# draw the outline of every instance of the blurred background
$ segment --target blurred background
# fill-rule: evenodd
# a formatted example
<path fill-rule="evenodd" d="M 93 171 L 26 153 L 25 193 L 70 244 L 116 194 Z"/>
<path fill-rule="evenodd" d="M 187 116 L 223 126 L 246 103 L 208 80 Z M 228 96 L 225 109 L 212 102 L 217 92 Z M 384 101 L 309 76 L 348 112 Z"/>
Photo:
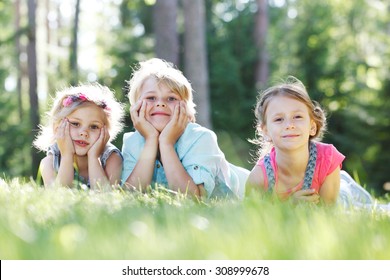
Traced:
<path fill-rule="evenodd" d="M 390 2 L 386 0 L 223 0 L 0 0 L 0 176 L 5 178 L 24 177 L 36 177 L 39 161 L 45 155 L 32 148 L 31 143 L 56 90 L 70 85 L 98 81 L 114 90 L 118 99 L 128 105 L 126 85 L 136 62 L 156 56 L 168 60 L 181 69 L 193 85 L 197 107 L 197 122 L 217 132 L 219 144 L 230 162 L 252 169 L 256 147 L 247 141 L 255 136 L 255 118 L 253 112 L 258 92 L 290 75 L 296 76 L 306 85 L 311 97 L 321 103 L 328 114 L 328 130 L 323 142 L 332 143 L 347 157 L 343 167 L 374 195 L 384 195 L 390 179 L 390 46 Z M 133 130 L 128 113 L 125 131 Z M 122 134 L 113 143 L 122 147 Z"/>

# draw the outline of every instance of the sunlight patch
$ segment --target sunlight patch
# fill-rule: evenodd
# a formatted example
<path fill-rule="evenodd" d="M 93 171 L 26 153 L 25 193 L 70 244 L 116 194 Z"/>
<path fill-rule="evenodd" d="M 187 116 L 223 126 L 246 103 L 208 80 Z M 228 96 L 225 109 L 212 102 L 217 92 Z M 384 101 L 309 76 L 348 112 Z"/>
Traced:
<path fill-rule="evenodd" d="M 192 226 L 202 231 L 207 230 L 207 229 L 209 226 L 209 220 L 204 217 L 198 215 L 194 215 L 191 219 L 190 222 Z"/>
<path fill-rule="evenodd" d="M 135 237 L 141 238 L 145 236 L 145 235 L 148 231 L 148 225 L 145 223 L 141 221 L 135 221 L 130 224 L 130 230 Z"/>
<path fill-rule="evenodd" d="M 87 234 L 86 230 L 84 228 L 77 224 L 70 224 L 63 226 L 60 230 L 59 235 L 59 239 L 60 243 L 65 250 L 73 252 L 77 247 L 79 243 L 80 243 L 86 238 Z"/>

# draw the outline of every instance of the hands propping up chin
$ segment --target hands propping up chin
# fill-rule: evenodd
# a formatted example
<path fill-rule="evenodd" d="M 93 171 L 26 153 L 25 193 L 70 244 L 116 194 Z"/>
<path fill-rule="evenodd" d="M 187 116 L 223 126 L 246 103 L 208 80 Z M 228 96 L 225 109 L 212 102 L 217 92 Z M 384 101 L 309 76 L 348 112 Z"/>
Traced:
<path fill-rule="evenodd" d="M 63 118 L 65 119 L 62 119 L 58 127 L 56 128 L 55 133 L 55 139 L 56 141 L 62 156 L 73 156 L 75 153 L 74 145 L 70 135 L 70 126 L 69 122 L 67 118 Z"/>
<path fill-rule="evenodd" d="M 145 139 L 154 138 L 158 138 L 159 144 L 170 144 L 174 145 L 179 138 L 183 133 L 189 121 L 189 117 L 187 112 L 186 103 L 183 101 L 179 101 L 175 107 L 173 114 L 170 120 L 160 133 L 146 118 L 146 112 L 147 102 L 144 100 L 140 100 L 132 106 L 130 110 L 130 114 L 134 127 Z"/>

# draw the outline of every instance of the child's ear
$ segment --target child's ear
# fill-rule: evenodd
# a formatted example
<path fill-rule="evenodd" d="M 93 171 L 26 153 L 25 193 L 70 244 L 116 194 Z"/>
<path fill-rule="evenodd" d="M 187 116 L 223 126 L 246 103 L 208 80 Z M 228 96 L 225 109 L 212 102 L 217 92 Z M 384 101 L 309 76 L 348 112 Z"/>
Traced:
<path fill-rule="evenodd" d="M 272 141 L 270 136 L 268 135 L 268 131 L 266 126 L 264 124 L 263 126 L 259 126 L 261 133 L 262 131 L 263 138 L 266 142 L 270 142 Z"/>
<path fill-rule="evenodd" d="M 317 126 L 315 122 L 313 120 L 311 123 L 310 134 L 311 136 L 315 136 L 315 135 L 317 131 Z"/>

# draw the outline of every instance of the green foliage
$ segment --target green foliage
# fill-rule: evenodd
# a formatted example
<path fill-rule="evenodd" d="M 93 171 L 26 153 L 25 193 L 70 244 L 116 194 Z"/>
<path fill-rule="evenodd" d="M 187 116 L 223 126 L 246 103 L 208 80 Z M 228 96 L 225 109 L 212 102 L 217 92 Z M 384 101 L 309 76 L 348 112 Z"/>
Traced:
<path fill-rule="evenodd" d="M 107 50 L 109 56 L 112 64 L 111 72 L 115 73 L 110 77 L 102 74 L 101 82 L 115 90 L 118 100 L 125 104 L 129 113 L 129 101 L 127 97 L 128 90 L 127 83 L 130 79 L 134 66 L 140 61 L 153 57 L 153 40 L 151 26 L 151 8 L 145 4 L 145 1 L 139 0 L 135 1 L 127 0 L 121 3 L 120 8 L 120 23 L 112 32 L 111 37 L 112 41 Z M 125 131 L 118 136 L 114 143 L 117 147 L 122 147 L 122 141 L 123 133 L 132 130 L 132 125 L 130 117 L 125 118 L 126 124 Z M 106 40 L 105 36 L 102 40 Z"/>
<path fill-rule="evenodd" d="M 219 133 L 219 142 L 229 160 L 244 167 L 251 169 L 251 156 L 249 152 L 250 143 L 246 140 L 254 137 L 254 117 L 252 111 L 255 104 L 257 94 L 254 77 L 257 54 L 253 37 L 254 14 L 252 5 L 246 5 L 238 12 L 235 5 L 235 1 L 226 1 L 218 4 L 224 7 L 223 13 L 214 12 L 215 7 L 208 2 L 207 16 L 208 26 L 208 48 L 210 83 L 210 93 L 213 128 Z M 226 145 L 226 143 L 233 144 L 232 139 L 234 139 L 234 145 Z"/>
<path fill-rule="evenodd" d="M 27 174 L 30 169 L 29 159 L 31 147 L 27 144 L 25 139 L 29 137 L 29 128 L 28 119 L 19 121 L 18 110 L 15 96 L 8 93 L 2 93 L 0 96 L 0 107 L 2 108 L 0 111 L 0 123 L 3 123 L 0 127 L 0 146 L 0 158 L 2 159 L 0 162 L 0 173 L 1 175 L 5 174 L 10 177 L 15 176 L 19 176 L 22 174 Z"/>
<path fill-rule="evenodd" d="M 5 84 L 11 84 L 15 82 L 15 63 L 16 59 L 15 54 L 14 40 L 19 36 L 25 34 L 25 28 L 18 30 L 13 30 L 13 20 L 14 8 L 12 1 L 0 1 L 0 23 L 2 27 L 2 31 L 0 35 L 0 50 L 2 54 L 0 58 L 0 143 L 0 172 L 1 176 L 13 177 L 14 176 L 27 176 L 31 168 L 30 159 L 31 141 L 29 141 L 31 128 L 29 127 L 28 118 L 24 118 L 20 119 L 21 115 L 26 113 L 18 102 L 17 93 L 13 90 L 8 92 Z"/>
<path fill-rule="evenodd" d="M 299 205 L 295 207 L 286 203 L 282 204 L 255 197 L 250 197 L 243 201 L 207 201 L 200 203 L 182 196 L 175 196 L 162 189 L 146 194 L 115 191 L 106 193 L 99 193 L 80 191 L 63 188 L 53 189 L 44 189 L 30 183 L 15 180 L 7 182 L 0 180 L 0 203 L 2 207 L 0 214 L 0 259 L 7 259 L 195 259 L 274 259 L 278 260 L 303 259 L 364 259 L 371 260 L 390 259 L 390 229 L 389 216 L 379 212 L 359 211 L 355 210 L 347 211 L 336 208 L 328 208 L 310 205 Z"/>

